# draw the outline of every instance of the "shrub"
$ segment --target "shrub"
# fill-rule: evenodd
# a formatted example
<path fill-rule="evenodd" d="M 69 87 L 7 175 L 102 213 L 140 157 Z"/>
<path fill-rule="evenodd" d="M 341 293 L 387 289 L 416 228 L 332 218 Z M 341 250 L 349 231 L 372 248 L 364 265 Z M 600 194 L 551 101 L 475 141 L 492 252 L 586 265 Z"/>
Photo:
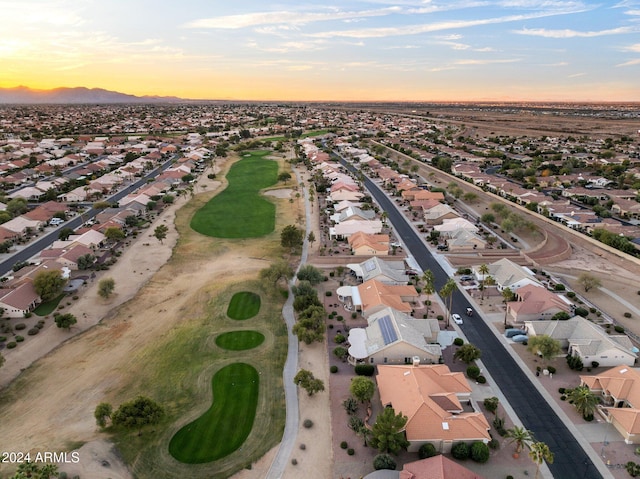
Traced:
<path fill-rule="evenodd" d="M 348 351 L 346 348 L 339 346 L 333 350 L 335 356 L 342 360 L 348 355 Z"/>
<path fill-rule="evenodd" d="M 342 441 L 340 444 L 340 447 L 343 449 L 347 449 L 348 447 L 348 443 L 346 441 Z"/>
<path fill-rule="evenodd" d="M 24 341 L 24 337 L 20 335 L 16 335 L 15 337 L 15 341 L 18 342 L 22 342 Z"/>
<path fill-rule="evenodd" d="M 470 456 L 472 460 L 479 463 L 483 463 L 487 462 L 490 456 L 490 451 L 488 445 L 481 441 L 477 441 L 472 444 L 470 451 Z"/>
<path fill-rule="evenodd" d="M 375 470 L 384 470 L 382 469 L 391 470 L 395 470 L 397 465 L 393 457 L 387 454 L 379 454 L 374 458 L 373 465 Z"/>
<path fill-rule="evenodd" d="M 483 375 L 481 375 L 477 377 L 476 380 L 479 384 L 485 384 L 487 380 L 486 379 Z"/>
<path fill-rule="evenodd" d="M 466 373 L 469 378 L 473 379 L 477 379 L 480 375 L 480 370 L 477 366 L 473 365 L 471 365 L 467 367 Z"/>
<path fill-rule="evenodd" d="M 566 392 L 566 388 L 562 387 L 561 386 L 558 390 L 558 391 L 560 394 L 564 394 Z"/>
<path fill-rule="evenodd" d="M 549 373 L 554 374 L 556 373 L 556 368 L 552 366 L 547 366 L 547 369 Z"/>
<path fill-rule="evenodd" d="M 464 442 L 460 442 L 453 445 L 451 452 L 452 455 L 455 459 L 462 460 L 469 458 L 470 454 L 470 450 L 468 445 Z"/>
<path fill-rule="evenodd" d="M 7 338 L 6 336 L 0 336 L 0 342 L 6 342 Z"/>
<path fill-rule="evenodd" d="M 500 442 L 496 439 L 492 438 L 488 443 L 489 448 L 495 450 L 499 449 L 500 447 Z"/>
<path fill-rule="evenodd" d="M 298 464 L 297 459 L 293 458 L 291 461 L 291 464 L 295 466 L 296 465 Z"/>
<path fill-rule="evenodd" d="M 29 329 L 27 334 L 31 336 L 37 335 L 40 331 L 40 329 L 36 327 Z"/>
<path fill-rule="evenodd" d="M 567 297 L 571 298 L 572 299 L 576 297 L 576 293 L 572 291 L 570 291 L 566 293 Z"/>
<path fill-rule="evenodd" d="M 326 291 L 325 294 L 326 297 L 331 297 L 332 295 L 332 291 Z"/>
<path fill-rule="evenodd" d="M 559 284 L 555 284 L 554 289 L 556 291 L 565 291 L 566 288 L 565 287 L 563 284 L 557 283 Z"/>
<path fill-rule="evenodd" d="M 632 316 L 630 312 L 626 312 L 622 315 L 626 318 L 631 318 Z"/>
<path fill-rule="evenodd" d="M 507 477 L 506 475 L 506 479 L 514 479 L 512 475 L 508 475 Z"/>
<path fill-rule="evenodd" d="M 353 319 L 357 319 L 357 314 L 356 312 L 352 312 L 351 317 Z"/>
<path fill-rule="evenodd" d="M 306 444 L 302 443 L 301 443 L 299 447 L 302 450 L 306 450 Z"/>
<path fill-rule="evenodd" d="M 437 317 L 436 317 L 438 321 L 442 321 L 444 320 L 444 316 L 442 315 L 437 315 Z"/>
<path fill-rule="evenodd" d="M 566 401 L 567 397 L 567 396 L 563 394 L 563 395 L 560 396 L 560 400 L 562 401 Z"/>
<path fill-rule="evenodd" d="M 624 326 L 616 325 L 615 324 L 614 329 L 617 333 L 623 333 L 625 330 Z"/>
<path fill-rule="evenodd" d="M 63 471 L 64 472 L 59 472 L 57 476 L 58 479 L 68 479 L 68 475 L 67 473 Z"/>
<path fill-rule="evenodd" d="M 339 333 L 334 337 L 334 342 L 338 344 L 340 344 L 344 343 L 347 339 L 343 334 Z"/>
<path fill-rule="evenodd" d="M 374 375 L 375 369 L 374 365 L 369 364 L 359 364 L 355 366 L 355 372 L 357 375 L 370 377 Z"/>
<path fill-rule="evenodd" d="M 12 349 L 16 347 L 17 345 L 17 343 L 13 341 L 6 344 L 6 346 L 7 349 Z"/>
<path fill-rule="evenodd" d="M 464 340 L 462 338 L 458 337 L 456 339 L 455 337 L 453 344 L 456 346 L 462 346 L 464 344 Z"/>
<path fill-rule="evenodd" d="M 14 326 L 14 329 L 17 331 L 26 329 L 26 324 L 24 323 L 19 323 Z"/>
<path fill-rule="evenodd" d="M 582 317 L 587 317 L 589 313 L 590 312 L 586 309 L 582 307 L 577 307 L 579 308 L 575 308 L 574 313 Z"/>
<path fill-rule="evenodd" d="M 420 459 L 424 459 L 438 455 L 438 453 L 435 447 L 432 443 L 426 443 L 422 445 L 421 445 L 418 451 L 418 455 Z"/>
<path fill-rule="evenodd" d="M 495 414 L 497 410 L 499 403 L 499 401 L 497 397 L 489 397 L 484 399 L 483 404 L 486 409 L 490 412 Z"/>
<path fill-rule="evenodd" d="M 338 367 L 334 365 L 333 364 L 330 368 L 330 372 L 333 373 L 337 373 L 338 371 Z"/>
<path fill-rule="evenodd" d="M 349 456 L 353 456 L 355 454 L 355 450 L 353 448 L 349 448 L 347 451 L 347 453 Z"/>
<path fill-rule="evenodd" d="M 344 317 L 340 315 L 338 315 L 336 319 L 338 321 L 343 321 L 344 319 Z"/>
<path fill-rule="evenodd" d="M 592 367 L 595 368 L 599 367 L 599 362 L 597 361 L 592 361 L 591 364 Z"/>
<path fill-rule="evenodd" d="M 308 429 L 313 427 L 313 421 L 309 419 L 305 419 L 303 423 L 303 426 Z"/>

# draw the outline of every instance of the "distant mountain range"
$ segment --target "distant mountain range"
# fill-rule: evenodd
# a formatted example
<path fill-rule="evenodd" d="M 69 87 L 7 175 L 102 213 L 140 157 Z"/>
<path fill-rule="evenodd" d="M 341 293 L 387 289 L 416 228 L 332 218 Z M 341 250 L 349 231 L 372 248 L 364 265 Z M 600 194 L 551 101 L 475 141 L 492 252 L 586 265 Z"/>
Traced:
<path fill-rule="evenodd" d="M 11 88 L 0 88 L 0 104 L 95 104 L 124 103 L 155 103 L 182 102 L 187 101 L 176 97 L 142 96 L 143 97 L 97 88 L 90 89 L 85 87 L 65 88 L 59 88 L 48 90 L 37 90 L 22 86 Z"/>

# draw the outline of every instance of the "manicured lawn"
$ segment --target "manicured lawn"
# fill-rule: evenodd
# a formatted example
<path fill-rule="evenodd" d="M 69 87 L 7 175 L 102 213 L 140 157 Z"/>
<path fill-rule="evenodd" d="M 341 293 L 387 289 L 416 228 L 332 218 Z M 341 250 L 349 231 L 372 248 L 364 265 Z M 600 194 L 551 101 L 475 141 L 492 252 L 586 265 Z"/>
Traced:
<path fill-rule="evenodd" d="M 240 320 L 248 319 L 254 317 L 259 311 L 261 302 L 260 297 L 258 294 L 250 292 L 239 292 L 234 294 L 229 303 L 227 310 L 227 314 L 231 319 Z"/>
<path fill-rule="evenodd" d="M 50 314 L 55 310 L 59 303 L 65 295 L 62 294 L 50 301 L 41 304 L 33 310 L 33 313 L 39 316 L 46 316 Z"/>
<path fill-rule="evenodd" d="M 252 151 L 231 167 L 227 175 L 228 187 L 196 212 L 191 221 L 191 227 L 196 231 L 204 235 L 221 238 L 252 238 L 264 236 L 274 231 L 275 225 L 275 204 L 260 196 L 259 191 L 277 182 L 278 165 L 275 161 L 264 159 L 271 152 L 265 151 Z"/>
<path fill-rule="evenodd" d="M 221 369 L 212 377 L 213 404 L 202 416 L 180 429 L 172 438 L 169 445 L 169 453 L 180 462 L 191 464 L 207 463 L 227 456 L 241 446 L 250 433 L 255 418 L 259 389 L 259 375 L 255 368 L 245 363 L 235 363 Z"/>
<path fill-rule="evenodd" d="M 218 346 L 224 349 L 235 351 L 239 351 L 251 349 L 256 347 L 263 343 L 265 338 L 263 334 L 257 331 L 231 331 L 218 335 L 215 341 Z"/>

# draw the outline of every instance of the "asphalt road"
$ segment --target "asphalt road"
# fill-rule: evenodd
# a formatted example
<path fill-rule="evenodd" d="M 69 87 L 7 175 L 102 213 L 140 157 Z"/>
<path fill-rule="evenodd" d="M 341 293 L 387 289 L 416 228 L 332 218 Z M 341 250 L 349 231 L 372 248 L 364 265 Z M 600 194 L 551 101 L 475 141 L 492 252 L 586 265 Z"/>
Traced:
<path fill-rule="evenodd" d="M 593 479 L 602 478 L 590 458 L 555 412 L 496 337 L 494 333 L 484 321 L 465 320 L 464 324 L 460 326 L 468 340 L 482 350 L 482 361 L 526 429 L 532 431 L 536 440 L 546 443 L 554 454 L 554 462 L 548 465 L 553 477 L 559 479 Z M 430 270 L 434 273 L 436 291 L 439 291 L 449 278 L 447 274 L 433 257 L 424 243 L 392 201 L 374 182 L 365 177 L 364 185 L 388 216 L 395 229 L 409 251 L 423 270 Z M 457 288 L 453 295 L 452 313 L 457 313 L 466 319 L 465 310 L 472 305 Z M 342 159 L 342 164 L 352 171 L 356 171 Z"/>
<path fill-rule="evenodd" d="M 45 234 L 34 241 L 27 246 L 1 262 L 0 263 L 0 277 L 11 271 L 14 264 L 27 260 L 48 247 L 58 239 L 59 231 L 63 228 L 67 228 L 76 229 L 84 223 L 98 214 L 102 210 L 90 209 L 66 222 L 61 225 L 54 230 Z M 129 194 L 146 184 L 148 180 L 156 177 L 173 163 L 175 157 L 172 157 L 161 165 L 122 190 L 103 200 L 111 203 L 115 203 Z"/>

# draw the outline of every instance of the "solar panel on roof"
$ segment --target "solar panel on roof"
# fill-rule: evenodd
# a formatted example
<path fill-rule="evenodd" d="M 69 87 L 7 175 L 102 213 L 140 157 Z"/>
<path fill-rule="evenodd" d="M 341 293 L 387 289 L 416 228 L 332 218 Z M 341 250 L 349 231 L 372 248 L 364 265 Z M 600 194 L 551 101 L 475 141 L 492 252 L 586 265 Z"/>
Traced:
<path fill-rule="evenodd" d="M 393 324 L 389 315 L 384 316 L 378 321 L 385 345 L 390 344 L 398 340 L 397 334 L 393 326 Z"/>

